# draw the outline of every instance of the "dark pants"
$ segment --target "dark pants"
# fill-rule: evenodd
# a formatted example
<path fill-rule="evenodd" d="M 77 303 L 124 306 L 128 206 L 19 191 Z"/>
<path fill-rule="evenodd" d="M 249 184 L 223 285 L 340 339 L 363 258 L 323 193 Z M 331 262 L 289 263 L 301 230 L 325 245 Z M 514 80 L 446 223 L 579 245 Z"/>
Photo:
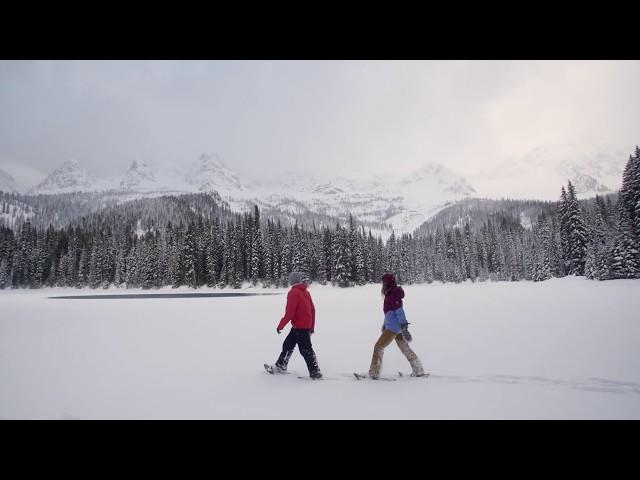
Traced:
<path fill-rule="evenodd" d="M 296 345 L 298 345 L 299 350 L 307 365 L 310 376 L 318 376 L 320 372 L 315 353 L 312 347 L 309 329 L 302 329 L 292 328 L 283 343 L 282 351 L 276 363 L 276 366 L 286 371 L 289 360 L 294 350 Z"/>

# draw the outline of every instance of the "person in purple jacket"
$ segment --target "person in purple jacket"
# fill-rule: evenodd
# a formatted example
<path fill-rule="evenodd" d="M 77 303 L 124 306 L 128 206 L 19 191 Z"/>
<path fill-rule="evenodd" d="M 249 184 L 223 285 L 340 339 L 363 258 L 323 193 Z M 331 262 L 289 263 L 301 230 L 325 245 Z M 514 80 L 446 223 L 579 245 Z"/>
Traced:
<path fill-rule="evenodd" d="M 402 299 L 404 298 L 405 294 L 402 288 L 397 283 L 393 274 L 388 273 L 382 276 L 382 293 L 384 296 L 383 310 L 385 315 L 381 334 L 374 347 L 373 355 L 369 371 L 369 377 L 373 379 L 379 378 L 382 366 L 382 362 L 385 348 L 394 340 L 412 367 L 412 376 L 425 376 L 423 367 L 419 359 L 413 350 L 409 346 L 408 342 L 412 340 L 408 330 L 408 323 L 404 312 Z"/>

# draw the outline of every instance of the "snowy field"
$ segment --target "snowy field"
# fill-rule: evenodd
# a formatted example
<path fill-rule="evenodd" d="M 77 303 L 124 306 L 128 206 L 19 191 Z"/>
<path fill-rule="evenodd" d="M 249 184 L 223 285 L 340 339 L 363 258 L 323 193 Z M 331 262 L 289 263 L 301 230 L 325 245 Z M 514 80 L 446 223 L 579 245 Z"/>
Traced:
<path fill-rule="evenodd" d="M 55 295 L 135 293 L 129 290 L 40 290 L 0 291 L 0 418 L 11 419 L 533 419 L 640 419 L 640 281 L 591 282 L 577 277 L 535 283 L 432 284 L 406 287 L 405 307 L 414 339 L 412 346 L 431 375 L 428 379 L 402 378 L 395 381 L 356 381 L 350 373 L 367 371 L 382 321 L 382 299 L 377 285 L 342 290 L 313 284 L 310 289 L 317 308 L 316 334 L 311 337 L 326 381 L 299 380 L 296 375 L 268 375 L 261 365 L 275 362 L 285 335 L 276 335 L 276 326 L 284 310 L 285 295 L 222 298 L 48 299 Z M 386 349 L 383 375 L 391 377 L 411 369 L 394 343 Z M 296 349 L 288 369 L 307 376 L 305 363 Z M 258 293 L 274 292 L 257 288 Z"/>

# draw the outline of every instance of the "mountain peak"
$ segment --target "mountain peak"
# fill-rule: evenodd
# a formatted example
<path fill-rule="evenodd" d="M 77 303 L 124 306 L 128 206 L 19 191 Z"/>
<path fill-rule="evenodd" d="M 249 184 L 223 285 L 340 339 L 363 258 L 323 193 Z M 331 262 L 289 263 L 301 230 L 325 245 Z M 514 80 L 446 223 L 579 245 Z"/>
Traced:
<path fill-rule="evenodd" d="M 152 166 L 145 162 L 138 159 L 134 159 L 131 166 L 123 178 L 120 183 L 120 187 L 126 189 L 155 186 L 156 178 Z"/>
<path fill-rule="evenodd" d="M 29 191 L 30 194 L 65 193 L 80 191 L 88 191 L 96 189 L 97 181 L 86 169 L 81 167 L 78 161 L 74 159 L 71 159 L 66 161 L 58 168 L 50 174 L 38 185 Z"/>
<path fill-rule="evenodd" d="M 206 165 L 214 166 L 225 169 L 229 169 L 224 161 L 218 154 L 214 153 L 213 154 L 203 153 L 198 159 L 197 164 L 201 166 Z"/>
<path fill-rule="evenodd" d="M 536 198 L 546 200 L 557 200 L 561 187 L 570 179 L 576 188 L 576 193 L 582 198 L 615 191 L 619 188 L 623 169 L 629 154 L 620 148 L 607 144 L 592 144 L 576 145 L 569 143 L 539 146 L 519 156 L 511 157 L 471 175 L 472 182 L 480 187 L 484 196 L 495 197 L 526 198 Z"/>
<path fill-rule="evenodd" d="M 60 168 L 65 169 L 79 169 L 81 168 L 79 163 L 76 159 L 72 158 L 65 161 Z"/>
<path fill-rule="evenodd" d="M 222 190 L 224 192 L 231 190 L 243 190 L 244 188 L 236 174 L 229 168 L 221 157 L 217 154 L 211 154 L 203 153 L 198 159 L 193 167 L 185 176 L 185 181 L 190 185 L 194 186 L 200 191 Z"/>

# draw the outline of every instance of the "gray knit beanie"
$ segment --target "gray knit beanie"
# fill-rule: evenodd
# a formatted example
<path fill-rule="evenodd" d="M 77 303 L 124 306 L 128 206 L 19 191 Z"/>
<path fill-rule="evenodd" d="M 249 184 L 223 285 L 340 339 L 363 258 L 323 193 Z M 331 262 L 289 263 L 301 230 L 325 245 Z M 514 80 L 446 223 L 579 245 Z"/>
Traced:
<path fill-rule="evenodd" d="M 303 281 L 302 274 L 298 272 L 293 271 L 288 275 L 289 284 L 292 285 L 300 283 Z"/>

